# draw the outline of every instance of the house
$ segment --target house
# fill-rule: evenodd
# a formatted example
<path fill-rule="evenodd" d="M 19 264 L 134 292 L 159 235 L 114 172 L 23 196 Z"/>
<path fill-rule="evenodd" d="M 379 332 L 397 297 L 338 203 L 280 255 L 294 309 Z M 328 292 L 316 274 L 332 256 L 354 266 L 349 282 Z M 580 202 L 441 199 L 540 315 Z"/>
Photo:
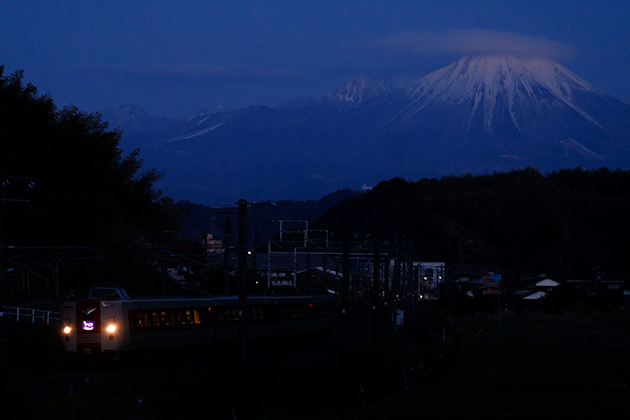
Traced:
<path fill-rule="evenodd" d="M 539 290 L 532 293 L 529 293 L 523 297 L 522 296 L 522 300 L 530 301 L 531 300 L 537 300 L 543 298 L 547 296 L 547 293 Z"/>
<path fill-rule="evenodd" d="M 542 291 L 550 292 L 556 287 L 560 284 L 559 283 L 551 279 L 547 278 L 544 279 L 535 283 L 535 285 L 537 290 Z"/>
<path fill-rule="evenodd" d="M 417 284 L 418 288 L 417 292 L 418 296 L 437 296 L 439 293 L 440 286 L 445 282 L 445 262 L 414 262 L 414 268 L 417 273 Z"/>
<path fill-rule="evenodd" d="M 326 269 L 323 267 L 313 267 L 309 269 L 300 270 L 296 272 L 296 288 L 300 290 L 313 292 L 316 291 L 339 290 L 341 282 L 342 274 L 330 269 Z"/>
<path fill-rule="evenodd" d="M 495 266 L 485 265 L 453 265 L 449 267 L 449 281 L 457 285 L 458 291 L 463 292 L 472 292 L 473 294 L 488 295 L 497 295 L 502 293 L 501 279 Z"/>
<path fill-rule="evenodd" d="M 525 295 L 521 297 L 524 300 L 537 300 L 546 297 L 553 289 L 560 284 L 552 279 L 546 278 L 536 282 L 534 290 L 529 289 Z"/>
<path fill-rule="evenodd" d="M 225 251 L 223 241 L 219 239 L 214 239 L 214 235 L 210 233 L 206 234 L 205 242 L 207 253 L 212 254 L 223 254 Z"/>
<path fill-rule="evenodd" d="M 630 296 L 630 280 L 626 274 L 622 273 L 614 273 L 590 272 L 588 273 L 570 273 L 567 277 L 566 283 L 575 287 L 583 293 L 586 298 L 598 298 L 610 301 L 616 301 L 621 302 L 625 296 Z"/>

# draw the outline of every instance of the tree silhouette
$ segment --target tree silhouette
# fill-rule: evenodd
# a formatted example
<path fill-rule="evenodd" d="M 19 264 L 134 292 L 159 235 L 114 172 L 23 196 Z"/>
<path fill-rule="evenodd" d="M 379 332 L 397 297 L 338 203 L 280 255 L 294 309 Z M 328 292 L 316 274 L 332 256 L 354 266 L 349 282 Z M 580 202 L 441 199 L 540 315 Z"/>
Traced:
<path fill-rule="evenodd" d="M 97 113 L 85 113 L 70 105 L 58 111 L 49 95 L 38 95 L 37 90 L 31 83 L 24 85 L 22 70 L 4 76 L 4 68 L 0 65 L 0 156 L 2 163 L 0 175 L 5 183 L 6 244 L 18 247 L 59 247 L 78 246 L 93 247 L 103 251 L 109 263 L 120 265 L 108 257 L 125 248 L 136 247 L 140 240 L 150 241 L 161 236 L 160 232 L 168 229 L 168 212 L 172 200 L 163 197 L 153 186 L 159 175 L 154 169 L 143 170 L 138 150 L 124 156 L 119 146 L 121 134 L 110 130 Z M 105 278 L 108 270 L 94 270 Z"/>
<path fill-rule="evenodd" d="M 493 263 L 507 269 L 547 272 L 561 279 L 566 271 L 605 271 L 630 272 L 627 255 L 630 251 L 630 177 L 630 171 L 602 169 L 589 171 L 579 168 L 562 170 L 543 175 L 537 169 L 528 168 L 509 172 L 475 176 L 469 175 L 427 179 L 411 182 L 397 178 L 380 183 L 370 192 L 329 209 L 313 227 L 334 231 L 370 232 L 384 239 L 403 235 L 413 242 L 419 259 L 439 260 L 451 263 Z"/>

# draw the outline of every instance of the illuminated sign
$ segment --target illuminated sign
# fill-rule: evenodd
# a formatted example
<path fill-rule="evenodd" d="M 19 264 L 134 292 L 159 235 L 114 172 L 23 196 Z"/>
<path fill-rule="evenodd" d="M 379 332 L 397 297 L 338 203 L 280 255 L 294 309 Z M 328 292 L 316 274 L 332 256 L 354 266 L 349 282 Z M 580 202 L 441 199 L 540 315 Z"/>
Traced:
<path fill-rule="evenodd" d="M 82 329 L 85 331 L 93 331 L 94 329 L 94 321 L 92 321 L 84 320 L 82 323 Z"/>

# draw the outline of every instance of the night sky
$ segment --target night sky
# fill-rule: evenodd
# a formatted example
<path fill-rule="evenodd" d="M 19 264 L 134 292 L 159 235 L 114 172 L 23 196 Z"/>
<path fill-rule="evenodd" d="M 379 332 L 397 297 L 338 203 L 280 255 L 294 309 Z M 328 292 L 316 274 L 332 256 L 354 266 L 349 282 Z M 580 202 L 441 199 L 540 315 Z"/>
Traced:
<path fill-rule="evenodd" d="M 420 1 L 119 1 L 68 0 L 4 1 L 0 4 L 0 65 L 5 65 L 5 74 L 18 69 L 24 70 L 25 81 L 33 83 L 41 94 L 49 93 L 59 107 L 70 104 L 89 112 L 125 104 L 137 104 L 153 115 L 174 117 L 220 106 L 239 108 L 254 105 L 275 105 L 303 96 L 321 97 L 357 73 L 408 81 L 447 64 L 462 55 L 480 52 L 493 52 L 542 55 L 556 60 L 600 89 L 620 98 L 630 98 L 630 2 L 625 0 L 521 1 L 460 0 Z"/>

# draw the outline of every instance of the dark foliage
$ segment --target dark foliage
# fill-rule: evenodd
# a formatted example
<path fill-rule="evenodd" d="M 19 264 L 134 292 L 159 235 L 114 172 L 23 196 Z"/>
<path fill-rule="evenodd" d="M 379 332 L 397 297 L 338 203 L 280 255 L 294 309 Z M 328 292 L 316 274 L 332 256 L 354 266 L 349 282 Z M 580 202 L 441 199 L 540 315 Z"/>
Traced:
<path fill-rule="evenodd" d="M 315 221 L 329 208 L 340 202 L 359 196 L 362 192 L 345 189 L 334 192 L 318 200 L 297 201 L 293 200 L 283 200 L 273 203 L 273 207 L 263 204 L 251 205 L 248 212 L 248 229 L 251 242 L 256 239 L 259 247 L 266 249 L 267 241 L 279 237 L 279 220 L 289 220 L 294 221 L 288 229 L 304 229 L 304 221 L 310 223 Z M 213 234 L 216 239 L 225 239 L 225 217 L 231 217 L 233 230 L 237 227 L 237 211 L 236 206 L 229 208 L 214 208 L 186 201 L 175 202 L 175 207 L 181 209 L 179 221 L 182 225 L 181 236 L 187 240 L 200 240 L 205 232 Z M 258 238 L 253 238 L 256 230 Z"/>
<path fill-rule="evenodd" d="M 417 256 L 424 260 L 438 260 L 453 263 L 493 263 L 509 269 L 544 271 L 560 275 L 563 270 L 589 270 L 628 271 L 627 256 L 630 249 L 630 171 L 602 169 L 597 170 L 567 169 L 543 175 L 536 169 L 530 168 L 511 172 L 480 176 L 447 177 L 410 182 L 397 178 L 379 184 L 371 192 L 333 207 L 314 225 L 332 230 L 371 233 L 386 241 L 395 237 L 412 242 Z"/>
<path fill-rule="evenodd" d="M 546 309 L 551 312 L 565 312 L 574 309 L 582 309 L 583 294 L 581 290 L 569 284 L 560 284 L 549 292 L 547 297 L 544 300 L 544 304 L 546 305 Z"/>
<path fill-rule="evenodd" d="M 71 106 L 58 111 L 49 95 L 38 95 L 36 88 L 30 84 L 24 85 L 22 71 L 4 75 L 0 65 L 0 177 L 9 182 L 3 192 L 6 198 L 6 236 L 8 245 L 23 249 L 22 255 L 8 256 L 15 259 L 12 266 L 24 260 L 30 262 L 29 270 L 36 270 L 31 261 L 38 258 L 44 262 L 61 261 L 48 258 L 56 253 L 69 253 L 70 248 L 89 248 L 94 251 L 66 255 L 65 261 L 87 259 L 99 256 L 105 260 L 85 274 L 96 280 L 118 281 L 136 274 L 134 268 L 144 264 L 130 250 L 138 247 L 142 242 L 155 240 L 161 231 L 167 230 L 169 201 L 152 187 L 159 175 L 153 170 L 141 171 L 142 163 L 137 151 L 125 156 L 119 148 L 120 134 L 109 130 L 98 114 L 87 114 Z M 35 248 L 44 249 L 36 255 Z"/>

